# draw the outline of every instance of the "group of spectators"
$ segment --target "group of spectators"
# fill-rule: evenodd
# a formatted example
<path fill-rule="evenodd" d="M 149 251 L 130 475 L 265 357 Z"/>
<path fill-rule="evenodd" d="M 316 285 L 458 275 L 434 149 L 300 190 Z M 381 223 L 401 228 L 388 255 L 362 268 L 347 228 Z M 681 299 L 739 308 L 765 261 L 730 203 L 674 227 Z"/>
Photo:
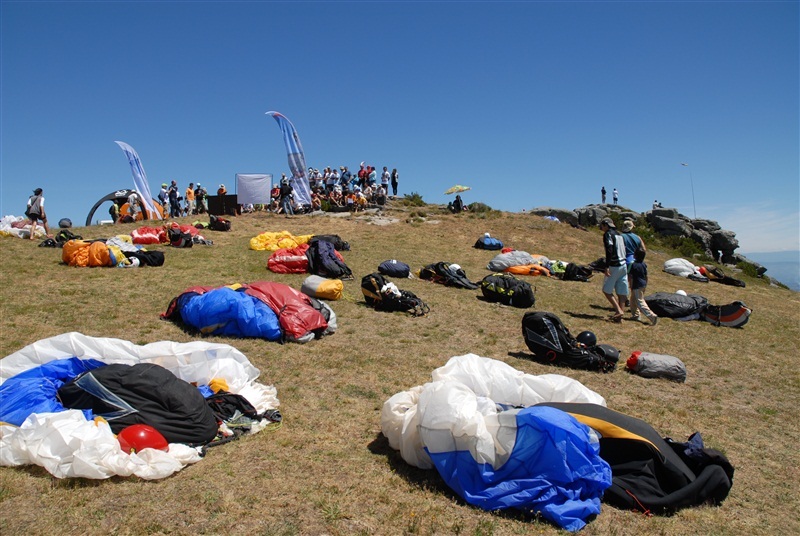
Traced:
<path fill-rule="evenodd" d="M 337 208 L 353 211 L 363 210 L 370 205 L 383 205 L 388 197 L 397 195 L 399 179 L 399 174 L 396 168 L 390 172 L 385 165 L 379 178 L 375 167 L 361 162 L 359 171 L 353 174 L 347 166 L 341 166 L 337 169 L 328 166 L 321 171 L 314 168 L 308 168 L 308 180 L 311 193 L 311 211 L 336 209 Z M 269 211 L 289 215 L 306 210 L 294 198 L 289 179 L 282 173 L 280 183 L 272 188 Z"/>

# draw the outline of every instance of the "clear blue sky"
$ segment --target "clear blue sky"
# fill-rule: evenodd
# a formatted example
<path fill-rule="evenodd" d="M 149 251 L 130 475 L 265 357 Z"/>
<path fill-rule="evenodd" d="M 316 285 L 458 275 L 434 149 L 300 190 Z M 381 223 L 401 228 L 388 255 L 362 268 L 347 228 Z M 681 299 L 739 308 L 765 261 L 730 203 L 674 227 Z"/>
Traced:
<path fill-rule="evenodd" d="M 20 215 L 33 187 L 43 187 L 51 223 L 65 216 L 82 225 L 91 206 L 108 192 L 133 185 L 130 167 L 114 140 L 126 141 L 138 151 L 154 194 L 162 181 L 177 180 L 182 189 L 192 180 L 215 189 L 220 182 L 232 187 L 236 173 L 289 171 L 278 125 L 265 112 L 277 109 L 295 123 L 310 167 L 357 166 L 362 161 L 400 170 L 400 194 L 419 192 L 427 202 L 448 202 L 443 190 L 458 183 L 473 187 L 462 197 L 512 212 L 539 206 L 573 208 L 600 201 L 600 187 L 620 189 L 620 203 L 640 212 L 649 209 L 654 198 L 688 215 L 714 219 L 737 234 L 742 252 L 800 250 L 799 10 L 797 1 L 705 2 L 16 2 L 2 0 L 0 213 Z"/>

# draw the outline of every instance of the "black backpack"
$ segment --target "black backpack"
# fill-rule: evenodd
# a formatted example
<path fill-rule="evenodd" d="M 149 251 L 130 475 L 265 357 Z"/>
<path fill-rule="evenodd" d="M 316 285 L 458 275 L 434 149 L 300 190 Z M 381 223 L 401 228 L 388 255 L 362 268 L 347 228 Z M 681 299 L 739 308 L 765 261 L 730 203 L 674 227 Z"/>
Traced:
<path fill-rule="evenodd" d="M 338 235 L 316 235 L 311 238 L 309 242 L 312 243 L 315 241 L 323 240 L 331 243 L 337 251 L 349 251 L 350 247 L 349 243 L 345 241 Z"/>
<path fill-rule="evenodd" d="M 214 215 L 210 215 L 210 222 L 208 226 L 209 229 L 219 231 L 230 231 L 231 227 L 231 222 L 224 218 L 218 217 Z"/>
<path fill-rule="evenodd" d="M 309 264 L 309 273 L 332 279 L 353 279 L 353 274 L 349 267 L 337 257 L 333 243 L 323 240 L 317 240 L 311 242 L 306 254 Z"/>
<path fill-rule="evenodd" d="M 587 348 L 576 340 L 571 334 L 568 329 L 555 314 L 548 312 L 526 312 L 522 320 L 522 332 L 526 345 L 533 354 L 536 361 L 545 364 L 559 365 L 571 368 L 604 372 L 612 372 L 616 367 L 618 356 L 611 352 L 603 352 L 597 351 L 596 347 Z"/>
<path fill-rule="evenodd" d="M 451 270 L 451 263 L 443 262 L 437 262 L 426 266 L 420 270 L 420 278 L 428 280 L 448 286 L 452 286 L 474 290 L 479 286 L 469 281 L 463 269 Z"/>
<path fill-rule="evenodd" d="M 527 308 L 535 305 L 535 298 L 533 290 L 528 282 L 523 281 L 510 274 L 501 273 L 487 275 L 481 282 L 480 286 L 484 297 L 489 301 L 496 302 L 521 308 Z"/>
<path fill-rule="evenodd" d="M 382 274 L 390 277 L 403 278 L 408 278 L 410 274 L 410 269 L 409 265 L 397 260 L 393 259 L 382 262 L 377 269 Z"/>
<path fill-rule="evenodd" d="M 411 291 L 403 290 L 399 290 L 399 296 L 392 292 L 382 292 L 381 289 L 388 283 L 381 273 L 374 273 L 363 277 L 361 287 L 366 303 L 378 310 L 390 312 L 400 311 L 407 312 L 415 316 L 424 316 L 430 311 L 429 306 L 426 304 Z"/>
<path fill-rule="evenodd" d="M 573 263 L 568 263 L 562 276 L 562 280 L 567 281 L 573 281 L 588 282 L 593 275 L 593 271 L 591 268 Z"/>
<path fill-rule="evenodd" d="M 374 307 L 381 302 L 382 298 L 381 290 L 387 282 L 381 273 L 373 273 L 362 277 L 361 290 L 367 304 Z"/>
<path fill-rule="evenodd" d="M 183 232 L 178 228 L 171 228 L 167 230 L 169 242 L 171 246 L 179 248 L 191 248 L 193 245 L 192 235 L 187 232 Z"/>
<path fill-rule="evenodd" d="M 70 240 L 82 240 L 82 236 L 76 235 L 67 229 L 61 229 L 54 235 L 54 239 L 58 246 L 61 247 Z"/>

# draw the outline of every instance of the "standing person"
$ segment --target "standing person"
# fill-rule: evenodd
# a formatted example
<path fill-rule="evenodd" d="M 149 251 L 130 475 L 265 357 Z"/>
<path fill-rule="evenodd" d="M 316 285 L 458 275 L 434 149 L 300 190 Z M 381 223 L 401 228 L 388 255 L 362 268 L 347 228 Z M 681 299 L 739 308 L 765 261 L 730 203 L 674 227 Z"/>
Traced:
<path fill-rule="evenodd" d="M 606 262 L 605 277 L 602 289 L 603 293 L 616 312 L 608 319 L 617 323 L 621 322 L 624 312 L 620 304 L 627 302 L 629 290 L 628 286 L 627 269 L 625 261 L 625 246 L 622 236 L 617 232 L 615 224 L 610 218 L 603 218 L 600 223 L 600 228 L 603 233 L 603 242 Z M 613 296 L 616 290 L 617 297 Z"/>
<path fill-rule="evenodd" d="M 127 200 L 128 204 L 128 210 L 132 221 L 136 221 L 138 213 L 142 213 L 143 215 L 142 219 L 146 219 L 143 212 L 142 207 L 142 201 L 140 195 L 136 191 L 132 191 L 129 195 Z"/>
<path fill-rule="evenodd" d="M 363 189 L 366 185 L 366 181 L 368 172 L 365 167 L 365 163 L 361 162 L 359 171 L 357 173 L 358 180 L 357 183 L 358 186 Z"/>
<path fill-rule="evenodd" d="M 179 202 L 181 198 L 179 194 L 178 186 L 175 180 L 172 180 L 168 190 L 169 208 L 170 217 L 175 218 L 180 217 L 181 215 L 180 203 Z"/>
<path fill-rule="evenodd" d="M 108 212 L 112 219 L 112 221 L 115 225 L 118 221 L 120 216 L 120 204 L 115 200 L 113 200 Z"/>
<path fill-rule="evenodd" d="M 35 239 L 35 235 L 36 225 L 38 221 L 41 221 L 45 231 L 46 236 L 50 238 L 50 234 L 44 205 L 45 200 L 43 196 L 43 192 L 42 188 L 37 188 L 33 191 L 33 195 L 28 198 L 25 214 L 31 223 L 30 236 L 31 241 Z"/>
<path fill-rule="evenodd" d="M 197 212 L 198 214 L 207 213 L 208 211 L 207 197 L 207 193 L 206 188 L 202 187 L 200 183 L 197 183 L 197 186 L 194 192 L 195 196 L 195 201 Z"/>
<path fill-rule="evenodd" d="M 619 194 L 617 189 L 615 188 L 614 187 L 612 194 L 613 200 L 613 204 L 616 205 L 618 204 L 618 196 Z"/>
<path fill-rule="evenodd" d="M 653 325 L 657 325 L 658 317 L 648 306 L 644 298 L 645 293 L 648 280 L 647 271 L 647 266 L 644 261 L 646 254 L 645 249 L 636 249 L 634 257 L 634 262 L 630 265 L 629 272 L 629 277 L 631 281 L 632 297 L 630 301 L 630 307 L 633 320 L 640 320 L 640 310 Z"/>
<path fill-rule="evenodd" d="M 280 192 L 280 204 L 283 211 L 286 216 L 293 215 L 294 213 L 292 205 L 293 190 L 286 175 L 282 173 Z"/>
<path fill-rule="evenodd" d="M 632 264 L 633 264 L 635 251 L 639 249 L 646 251 L 646 247 L 641 237 L 634 233 L 632 231 L 635 226 L 633 220 L 625 220 L 622 225 L 622 235 L 625 246 L 625 259 L 628 272 Z M 620 304 L 624 308 L 631 304 L 628 303 Z M 631 279 L 629 275 L 628 281 L 631 286 Z"/>
<path fill-rule="evenodd" d="M 219 189 L 218 187 L 217 194 L 218 196 L 222 196 L 227 195 L 227 190 L 224 184 L 220 184 Z"/>
<path fill-rule="evenodd" d="M 367 170 L 368 168 L 367 182 L 369 186 L 375 187 L 377 181 L 376 180 L 377 175 L 374 166 L 368 166 Z"/>
<path fill-rule="evenodd" d="M 168 202 L 168 189 L 166 183 L 162 183 L 161 188 L 157 197 L 164 210 L 167 211 L 169 207 Z"/>
<path fill-rule="evenodd" d="M 344 187 L 345 191 L 352 190 L 352 186 L 351 181 L 353 177 L 351 172 L 349 171 L 347 166 L 341 166 L 341 183 Z"/>
<path fill-rule="evenodd" d="M 393 197 L 397 197 L 398 185 L 399 175 L 396 168 L 393 168 L 392 172 L 391 173 L 391 182 L 393 193 Z"/>
<path fill-rule="evenodd" d="M 606 202 L 606 190 L 604 186 L 602 186 L 601 189 L 602 204 L 605 204 Z"/>
<path fill-rule="evenodd" d="M 636 234 L 632 232 L 635 226 L 633 220 L 625 220 L 622 225 L 622 235 L 625 246 L 626 262 L 628 268 L 634 261 L 634 254 L 637 249 L 641 249 L 646 251 L 646 247 L 642 239 Z"/>
<path fill-rule="evenodd" d="M 386 195 L 388 196 L 390 179 L 390 174 L 387 167 L 384 165 L 381 177 L 381 186 L 384 190 Z"/>
<path fill-rule="evenodd" d="M 185 192 L 185 201 L 186 205 L 185 210 L 187 216 L 195 213 L 195 204 L 194 183 L 190 182 Z"/>

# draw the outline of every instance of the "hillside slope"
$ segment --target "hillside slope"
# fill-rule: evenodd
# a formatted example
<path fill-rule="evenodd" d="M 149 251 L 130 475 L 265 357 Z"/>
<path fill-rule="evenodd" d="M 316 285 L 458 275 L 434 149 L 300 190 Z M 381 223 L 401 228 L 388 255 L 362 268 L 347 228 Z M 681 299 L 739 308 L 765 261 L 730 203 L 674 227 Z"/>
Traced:
<path fill-rule="evenodd" d="M 606 374 L 552 368 L 530 361 L 521 333 L 523 311 L 478 300 L 481 292 L 448 288 L 417 279 L 398 281 L 398 287 L 413 291 L 431 306 L 426 318 L 376 312 L 363 304 L 359 279 L 387 259 L 401 259 L 415 270 L 435 261 L 458 262 L 473 281 L 481 279 L 494 252 L 472 249 L 475 240 L 487 231 L 515 249 L 584 264 L 603 256 L 599 229 L 584 231 L 527 214 L 446 214 L 437 207 L 390 209 L 384 215 L 352 217 L 302 216 L 287 218 L 261 213 L 234 218 L 231 233 L 205 232 L 215 245 L 182 250 L 156 246 L 167 254 L 164 267 L 129 270 L 70 268 L 60 263 L 60 250 L 41 248 L 26 240 L 0 237 L 0 267 L 5 278 L 0 293 L 3 321 L 0 355 L 6 355 L 37 340 L 73 330 L 94 336 L 116 337 L 143 344 L 159 340 L 190 341 L 195 337 L 158 318 L 173 297 L 189 286 L 272 280 L 299 287 L 305 275 L 277 275 L 265 270 L 269 253 L 249 250 L 249 239 L 262 232 L 286 230 L 294 234 L 340 234 L 353 248 L 342 254 L 356 277 L 345 284 L 346 299 L 330 303 L 340 319 L 337 334 L 305 345 L 210 337 L 238 348 L 261 370 L 260 382 L 276 386 L 285 420 L 281 429 L 210 449 L 205 460 L 165 480 L 56 481 L 40 468 L 0 468 L 0 533 L 77 533 L 386 534 L 487 534 L 558 533 L 554 527 L 513 514 L 483 512 L 460 501 L 434 472 L 410 468 L 381 436 L 379 416 L 383 402 L 394 393 L 430 381 L 430 372 L 458 354 L 472 353 L 501 360 L 528 374 L 565 374 L 605 396 L 609 407 L 646 420 L 662 435 L 682 441 L 699 430 L 707 445 L 723 451 L 737 468 L 732 492 L 720 508 L 690 508 L 668 518 L 653 518 L 608 507 L 583 532 L 587 534 L 748 534 L 800 533 L 798 483 L 800 428 L 794 414 L 800 403 L 800 374 L 795 360 L 800 336 L 800 302 L 796 293 L 744 277 L 747 289 L 699 283 L 662 273 L 661 266 L 673 253 L 649 249 L 650 292 L 683 290 L 705 296 L 715 305 L 741 300 L 755 311 L 744 329 L 716 328 L 708 323 L 662 320 L 656 327 L 627 320 L 619 325 L 605 322 L 610 310 L 600 290 L 601 276 L 586 284 L 541 278 L 527 279 L 536 289 L 536 309 L 555 312 L 575 334 L 589 328 L 603 342 L 621 348 L 623 361 L 635 349 L 681 357 L 689 370 L 686 384 L 644 379 L 619 370 Z M 73 229 L 88 239 L 133 229 L 134 225 Z"/>

